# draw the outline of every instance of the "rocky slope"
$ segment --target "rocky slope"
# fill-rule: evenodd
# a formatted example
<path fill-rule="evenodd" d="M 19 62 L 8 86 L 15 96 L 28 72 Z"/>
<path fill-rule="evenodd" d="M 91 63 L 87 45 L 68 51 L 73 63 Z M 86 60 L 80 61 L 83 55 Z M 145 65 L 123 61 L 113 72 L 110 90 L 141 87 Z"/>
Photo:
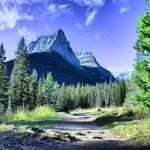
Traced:
<path fill-rule="evenodd" d="M 56 33 L 52 34 L 53 35 L 43 36 L 39 37 L 36 41 L 30 43 L 32 44 L 29 44 L 28 49 L 29 53 L 44 52 L 57 52 L 59 54 L 68 61 L 72 64 L 80 68 L 81 70 L 81 67 L 79 61 L 76 57 L 70 46 L 69 40 L 68 42 L 67 39 L 64 33 L 60 28 Z"/>
<path fill-rule="evenodd" d="M 79 59 L 80 63 L 84 69 L 85 70 L 92 76 L 93 76 L 93 77 L 96 81 L 103 82 L 107 81 L 107 82 L 111 80 L 112 81 L 116 80 L 115 79 L 111 73 L 111 72 L 107 70 L 101 66 L 100 65 L 94 56 L 91 52 L 75 52 L 77 58 Z"/>

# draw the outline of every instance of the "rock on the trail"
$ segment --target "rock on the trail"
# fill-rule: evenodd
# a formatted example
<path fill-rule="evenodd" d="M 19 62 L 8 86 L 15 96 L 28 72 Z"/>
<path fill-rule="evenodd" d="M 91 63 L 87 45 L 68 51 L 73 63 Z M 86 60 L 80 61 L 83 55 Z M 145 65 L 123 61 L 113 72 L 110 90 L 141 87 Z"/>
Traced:
<path fill-rule="evenodd" d="M 92 138 L 94 139 L 104 139 L 101 137 L 96 136 L 94 137 Z"/>
<path fill-rule="evenodd" d="M 81 136 L 86 136 L 86 134 L 79 132 L 75 134 Z"/>
<path fill-rule="evenodd" d="M 31 130 L 35 132 L 36 133 L 45 133 L 45 131 L 41 129 L 35 127 L 31 127 Z"/>
<path fill-rule="evenodd" d="M 15 129 L 15 125 L 14 124 L 11 124 L 7 125 L 7 126 L 9 130 L 14 130 Z"/>

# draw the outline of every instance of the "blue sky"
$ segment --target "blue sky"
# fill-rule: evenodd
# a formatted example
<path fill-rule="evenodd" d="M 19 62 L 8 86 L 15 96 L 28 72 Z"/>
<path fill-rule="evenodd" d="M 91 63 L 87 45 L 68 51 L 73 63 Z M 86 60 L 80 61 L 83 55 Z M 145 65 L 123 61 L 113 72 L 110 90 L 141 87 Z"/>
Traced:
<path fill-rule="evenodd" d="M 91 51 L 95 56 L 101 65 L 105 67 L 111 71 L 116 75 L 122 72 L 130 71 L 133 65 L 135 56 L 135 50 L 132 48 L 137 38 L 136 29 L 138 21 L 139 16 L 143 14 L 145 10 L 144 0 L 0 0 L 0 42 L 4 43 L 7 54 L 7 60 L 14 58 L 14 53 L 16 49 L 18 41 L 22 35 L 25 37 L 28 44 L 31 41 L 36 39 L 39 35 L 47 35 L 52 33 L 56 31 L 60 28 L 64 30 L 72 46 L 73 50 L 80 51 Z"/>

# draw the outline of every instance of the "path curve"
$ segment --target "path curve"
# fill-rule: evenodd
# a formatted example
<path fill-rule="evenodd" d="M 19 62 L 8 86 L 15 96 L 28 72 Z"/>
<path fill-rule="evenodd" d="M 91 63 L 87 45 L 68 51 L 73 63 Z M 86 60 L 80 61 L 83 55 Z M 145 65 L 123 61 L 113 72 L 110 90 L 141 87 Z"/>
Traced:
<path fill-rule="evenodd" d="M 67 143 L 65 147 L 63 148 L 66 150 L 138 150 L 138 147 L 137 149 L 136 145 L 129 141 L 125 141 L 125 140 L 120 138 L 120 136 L 114 134 L 104 127 L 98 127 L 94 121 L 94 117 L 89 113 L 82 113 L 74 115 L 72 114 L 65 114 L 65 118 L 63 121 L 52 128 L 47 130 L 47 132 L 56 132 L 69 133 L 69 134 L 79 140 L 76 141 L 71 143 Z"/>

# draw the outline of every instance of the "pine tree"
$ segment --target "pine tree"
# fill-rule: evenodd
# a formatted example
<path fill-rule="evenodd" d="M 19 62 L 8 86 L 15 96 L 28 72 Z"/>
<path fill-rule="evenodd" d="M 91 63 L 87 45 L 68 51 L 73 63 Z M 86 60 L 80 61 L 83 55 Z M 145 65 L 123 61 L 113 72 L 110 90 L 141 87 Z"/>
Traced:
<path fill-rule="evenodd" d="M 80 94 L 81 87 L 80 83 L 78 83 L 75 89 L 75 99 L 74 104 L 75 108 L 78 108 L 80 106 L 81 98 L 80 96 L 81 92 Z"/>
<path fill-rule="evenodd" d="M 38 83 L 38 75 L 36 70 L 34 69 L 30 78 L 30 101 L 31 99 L 30 109 L 32 109 L 36 106 L 37 102 L 37 97 Z"/>
<path fill-rule="evenodd" d="M 41 77 L 38 82 L 37 96 L 37 105 L 43 105 L 43 97 L 42 86 L 42 82 Z"/>
<path fill-rule="evenodd" d="M 50 71 L 47 75 L 46 79 L 43 85 L 43 92 L 45 104 L 49 104 L 53 105 L 56 103 L 52 100 L 54 100 L 52 97 L 54 90 L 54 82 L 53 77 Z"/>
<path fill-rule="evenodd" d="M 137 53 L 140 53 L 143 57 L 143 59 L 137 59 L 136 63 L 135 64 L 135 70 L 133 73 L 132 80 L 137 90 L 138 95 L 135 95 L 134 98 L 140 102 L 141 102 L 146 105 L 149 105 L 150 107 L 150 27 L 149 29 L 150 21 L 150 13 L 148 12 L 147 12 L 140 18 L 139 23 L 139 25 L 137 31 L 138 35 L 138 39 L 135 46 L 134 47 L 137 51 Z"/>
<path fill-rule="evenodd" d="M 4 47 L 3 44 L 3 42 L 0 46 L 0 103 L 2 103 L 6 109 L 7 105 L 8 102 L 6 101 L 8 101 L 7 98 L 8 82 L 7 73 L 7 68 L 5 60 L 6 60 Z"/>
<path fill-rule="evenodd" d="M 25 105 L 26 105 L 30 104 L 29 99 L 29 78 L 28 71 L 29 67 L 28 58 L 28 54 L 24 38 L 21 38 L 20 43 L 19 41 L 18 47 L 16 53 L 16 59 L 14 63 L 14 67 L 11 79 L 10 92 L 10 98 L 13 102 L 13 106 L 16 107 L 21 107 L 24 111 L 25 109 Z"/>

